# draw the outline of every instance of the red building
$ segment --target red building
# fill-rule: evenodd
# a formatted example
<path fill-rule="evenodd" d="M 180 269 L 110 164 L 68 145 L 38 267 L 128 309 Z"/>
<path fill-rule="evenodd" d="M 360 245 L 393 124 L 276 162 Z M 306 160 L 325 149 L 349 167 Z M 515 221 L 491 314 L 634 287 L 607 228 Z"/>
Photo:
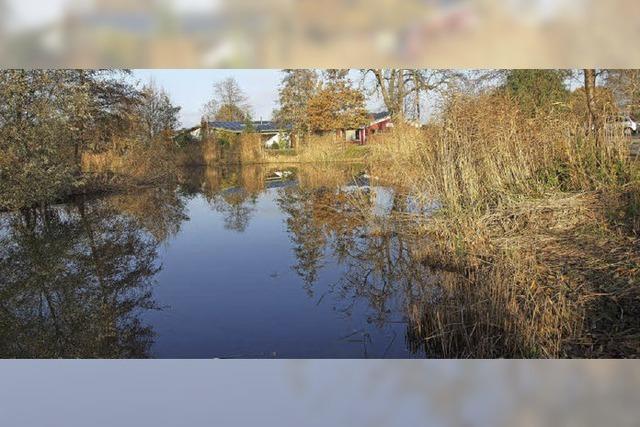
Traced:
<path fill-rule="evenodd" d="M 370 123 L 366 126 L 359 129 L 346 131 L 345 135 L 347 140 L 355 143 L 364 144 L 368 138 L 378 132 L 382 132 L 394 126 L 391 121 L 391 117 L 389 113 L 385 111 L 385 112 L 374 113 L 370 114 Z"/>

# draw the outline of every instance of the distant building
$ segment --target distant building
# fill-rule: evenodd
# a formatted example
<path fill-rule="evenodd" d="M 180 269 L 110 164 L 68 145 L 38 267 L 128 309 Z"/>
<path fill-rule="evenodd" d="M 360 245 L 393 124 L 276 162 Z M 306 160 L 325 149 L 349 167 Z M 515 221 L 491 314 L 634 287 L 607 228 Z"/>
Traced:
<path fill-rule="evenodd" d="M 369 137 L 379 132 L 382 132 L 393 126 L 389 112 L 383 111 L 384 112 L 373 113 L 369 114 L 370 123 L 361 128 L 349 130 L 345 131 L 345 135 L 346 141 L 355 143 L 364 144 Z"/>
<path fill-rule="evenodd" d="M 246 122 L 230 121 L 208 121 L 206 123 L 209 131 L 213 130 L 224 131 L 236 134 L 239 134 L 247 132 L 260 134 L 262 142 L 266 148 L 270 148 L 275 144 L 280 145 L 284 138 L 287 145 L 291 144 L 289 140 L 291 131 L 291 126 L 281 126 L 272 121 L 252 121 L 250 127 Z M 201 129 L 197 129 L 192 132 L 193 136 L 199 138 L 201 135 Z"/>

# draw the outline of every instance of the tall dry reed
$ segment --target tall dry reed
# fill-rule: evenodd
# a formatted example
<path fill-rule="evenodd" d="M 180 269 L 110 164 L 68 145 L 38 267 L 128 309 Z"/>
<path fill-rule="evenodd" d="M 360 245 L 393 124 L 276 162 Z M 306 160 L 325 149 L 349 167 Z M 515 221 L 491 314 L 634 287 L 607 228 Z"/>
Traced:
<path fill-rule="evenodd" d="M 622 132 L 602 132 L 599 138 L 585 134 L 582 120 L 567 110 L 529 118 L 519 110 L 516 103 L 507 97 L 492 95 L 483 95 L 479 97 L 457 97 L 449 102 L 440 121 L 427 129 L 402 128 L 395 132 L 381 135 L 373 140 L 370 159 L 377 173 L 406 186 L 423 197 L 437 198 L 446 208 L 457 212 L 465 210 L 479 210 L 484 212 L 510 200 L 537 197 L 556 191 L 590 191 L 623 182 L 628 176 L 628 150 Z"/>
<path fill-rule="evenodd" d="M 104 186 L 109 187 L 110 183 L 120 186 L 129 184 L 133 185 L 157 183 L 161 181 L 172 180 L 175 176 L 175 165 L 168 142 L 157 142 L 159 143 L 144 147 L 137 146 L 123 152 L 108 151 L 99 153 L 86 152 L 82 154 L 81 165 L 82 172 L 91 180 L 96 181 L 88 187 L 95 186 L 99 187 Z"/>
<path fill-rule="evenodd" d="M 333 134 L 326 134 L 324 135 L 310 135 L 304 138 L 298 146 L 292 150 L 272 150 L 262 149 L 262 162 L 267 163 L 319 163 L 342 162 L 363 162 L 365 157 L 366 148 L 344 141 L 339 137 Z"/>
<path fill-rule="evenodd" d="M 609 123 L 596 135 L 585 130 L 584 119 L 561 104 L 555 111 L 534 117 L 523 114 L 513 100 L 495 94 L 476 97 L 456 97 L 448 101 L 439 120 L 425 129 L 399 127 L 393 132 L 378 135 L 372 141 L 369 163 L 372 175 L 392 183 L 425 202 L 437 201 L 443 208 L 433 216 L 414 222 L 402 232 L 422 236 L 422 262 L 445 266 L 460 276 L 440 281 L 446 299 L 442 307 L 414 307 L 411 316 L 416 334 L 422 336 L 427 349 L 448 356 L 496 357 L 502 355 L 535 357 L 636 355 L 639 351 L 640 313 L 636 308 L 639 296 L 640 244 L 637 232 L 638 214 L 638 181 L 628 152 L 629 142 L 617 126 Z"/>

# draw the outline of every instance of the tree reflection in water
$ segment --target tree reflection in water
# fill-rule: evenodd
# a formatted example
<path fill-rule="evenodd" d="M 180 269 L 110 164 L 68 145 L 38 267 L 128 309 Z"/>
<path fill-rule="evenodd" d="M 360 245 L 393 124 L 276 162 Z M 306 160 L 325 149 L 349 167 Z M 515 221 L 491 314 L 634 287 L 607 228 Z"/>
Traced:
<path fill-rule="evenodd" d="M 293 245 L 293 249 L 297 262 L 292 268 L 303 278 L 306 290 L 310 297 L 314 296 L 313 289 L 313 284 L 317 281 L 318 271 L 322 266 L 322 260 L 327 239 L 325 233 L 313 218 L 315 203 L 311 203 L 309 197 L 313 192 L 304 191 L 296 187 L 283 190 L 278 201 L 280 207 L 287 216 L 286 221 Z"/>
<path fill-rule="evenodd" d="M 387 322 L 403 322 L 407 320 L 392 317 L 405 312 L 404 306 L 424 297 L 428 290 L 422 285 L 429 275 L 423 266 L 414 262 L 411 251 L 411 245 L 395 232 L 393 224 L 387 217 L 376 215 L 376 199 L 386 190 L 365 187 L 304 189 L 299 187 L 290 187 L 281 192 L 278 203 L 287 216 L 286 220 L 297 261 L 294 268 L 303 279 L 308 293 L 313 296 L 313 286 L 318 278 L 318 271 L 322 266 L 326 249 L 344 268 L 343 278 L 332 289 L 333 296 L 337 298 L 342 311 L 347 315 L 360 301 L 366 301 L 371 313 L 369 321 L 381 327 Z M 401 195 L 392 193 L 391 203 L 395 213 L 401 212 L 401 206 L 407 206 Z"/>
<path fill-rule="evenodd" d="M 366 304 L 368 322 L 381 329 L 392 323 L 406 323 L 405 343 L 412 354 L 434 357 L 468 357 L 499 356 L 492 353 L 498 348 L 502 356 L 518 354 L 517 334 L 509 330 L 514 346 L 486 346 L 487 339 L 492 335 L 500 336 L 501 331 L 492 318 L 506 318 L 499 302 L 495 302 L 484 292 L 477 291 L 466 272 L 448 268 L 424 256 L 425 240 L 406 233 L 412 202 L 404 195 L 389 189 L 372 187 L 343 187 L 308 188 L 292 187 L 282 191 L 278 200 L 280 207 L 287 216 L 286 223 L 290 233 L 297 262 L 294 268 L 304 281 L 307 292 L 311 295 L 325 256 L 333 256 L 344 269 L 340 281 L 331 287 L 331 293 L 341 310 L 348 316 L 359 304 Z"/>
<path fill-rule="evenodd" d="M 288 183 L 265 180 L 274 172 L 258 166 L 246 167 L 195 168 L 184 172 L 178 188 L 161 188 L 77 201 L 63 205 L 0 214 L 0 357 L 80 357 L 129 358 L 150 356 L 155 332 L 141 320 L 145 311 L 158 309 L 152 293 L 159 268 L 158 246 L 181 232 L 189 199 L 199 197 L 221 215 L 224 228 L 245 233 L 253 216 L 258 214 L 258 197 L 270 210 L 274 197 L 285 223 L 295 261 L 292 266 L 301 279 L 308 297 L 330 299 L 338 313 L 363 324 L 363 341 L 370 327 L 384 330 L 376 336 L 386 337 L 403 329 L 407 346 L 395 346 L 394 354 L 436 357 L 505 357 L 531 354 L 531 347 L 522 329 L 522 316 L 510 306 L 508 296 L 496 293 L 490 284 L 493 277 L 480 270 L 468 270 L 446 264 L 438 255 L 438 247 L 407 231 L 419 228 L 406 225 L 416 219 L 414 202 L 399 191 L 370 185 L 351 167 L 305 165 L 297 170 Z M 341 277 L 334 283 L 319 283 L 324 266 Z M 203 216 L 200 221 L 218 220 Z"/>
<path fill-rule="evenodd" d="M 223 215 L 225 229 L 232 230 L 238 232 L 245 232 L 253 213 L 255 212 L 256 196 L 250 194 L 242 188 L 239 189 L 230 189 L 214 196 L 210 201 L 210 203 L 214 210 Z"/>
<path fill-rule="evenodd" d="M 247 165 L 241 167 L 237 165 L 223 165 L 225 166 L 194 168 L 183 171 L 180 181 L 183 194 L 193 195 L 200 194 L 204 197 L 214 210 L 222 215 L 225 228 L 241 233 L 245 231 L 255 211 L 255 207 L 258 195 L 264 190 L 264 170 L 258 165 Z"/>
<path fill-rule="evenodd" d="M 44 207 L 3 214 L 3 233 L 0 238 L 0 355 L 4 357 L 51 358 L 137 358 L 148 357 L 154 337 L 153 330 L 139 319 L 142 311 L 158 308 L 152 297 L 154 277 L 160 268 L 155 262 L 159 243 L 177 230 L 184 217 L 182 204 L 172 192 L 161 193 L 154 190 L 129 199 L 125 196 L 94 200 L 90 203 L 80 200 L 61 207 Z"/>

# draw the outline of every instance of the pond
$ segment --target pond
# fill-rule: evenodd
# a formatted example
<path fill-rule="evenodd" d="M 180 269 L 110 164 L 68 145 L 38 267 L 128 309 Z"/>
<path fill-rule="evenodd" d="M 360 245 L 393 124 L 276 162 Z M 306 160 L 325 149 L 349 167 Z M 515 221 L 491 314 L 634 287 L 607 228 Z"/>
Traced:
<path fill-rule="evenodd" d="M 425 332 L 419 333 L 412 315 L 441 295 L 431 270 L 413 258 L 415 243 L 399 237 L 388 219 L 392 215 L 418 211 L 417 203 L 388 187 L 371 183 L 365 168 L 353 164 L 283 168 L 257 166 L 189 169 L 182 171 L 177 186 L 142 189 L 131 193 L 84 197 L 57 206 L 0 214 L 0 356 L 35 358 L 67 357 L 136 358 L 407 358 L 431 356 L 422 344 Z"/>

